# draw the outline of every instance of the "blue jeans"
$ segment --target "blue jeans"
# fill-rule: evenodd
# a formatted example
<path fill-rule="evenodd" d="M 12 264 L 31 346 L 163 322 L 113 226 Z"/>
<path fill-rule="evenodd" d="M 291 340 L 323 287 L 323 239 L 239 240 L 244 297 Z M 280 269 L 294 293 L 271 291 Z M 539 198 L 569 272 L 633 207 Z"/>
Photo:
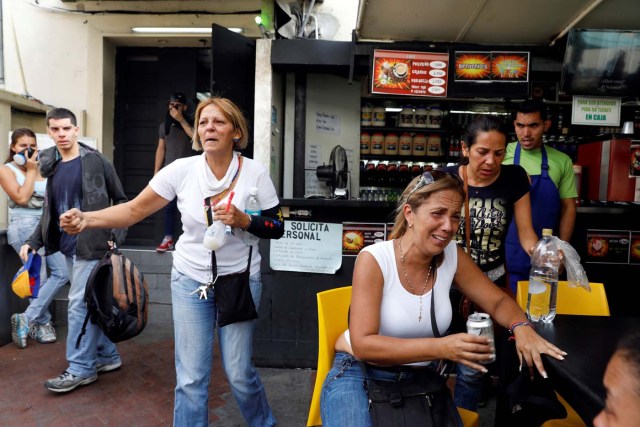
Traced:
<path fill-rule="evenodd" d="M 372 423 L 368 409 L 369 404 L 367 394 L 364 385 L 364 376 L 358 361 L 352 355 L 342 352 L 337 352 L 331 369 L 324 382 L 321 394 L 321 416 L 324 427 L 370 427 Z M 394 381 L 398 374 L 386 370 L 370 369 L 367 373 L 371 379 Z M 456 408 L 455 412 L 458 416 L 458 426 L 463 427 L 462 422 Z M 403 371 L 402 375 L 412 375 Z"/>
<path fill-rule="evenodd" d="M 456 406 L 464 408 L 477 413 L 480 398 L 483 387 L 483 378 L 485 374 L 481 372 L 464 365 L 457 363 L 456 366 L 456 379 L 454 391 L 454 401 Z"/>
<path fill-rule="evenodd" d="M 210 380 L 217 315 L 214 291 L 209 290 L 207 299 L 199 299 L 198 294 L 190 294 L 202 284 L 173 269 L 171 275 L 171 283 L 175 340 L 175 358 L 176 380 L 174 418 L 174 426 L 182 427 L 208 426 L 208 388 Z M 269 406 L 264 388 L 252 362 L 252 340 L 255 320 L 231 324 L 217 329 L 223 368 L 231 387 L 232 393 L 247 424 L 251 427 L 260 427 L 273 426 L 276 422 Z M 254 274 L 250 279 L 250 287 L 254 303 L 258 307 L 261 295 L 261 285 L 260 274 Z"/>
<path fill-rule="evenodd" d="M 67 268 L 64 255 L 60 252 L 44 257 L 44 249 L 40 249 L 39 253 L 43 258 L 41 273 L 40 289 L 37 298 L 32 298 L 25 312 L 29 325 L 40 324 L 45 324 L 51 321 L 51 314 L 48 308 L 56 293 L 68 280 Z M 10 221 L 7 232 L 8 242 L 18 254 L 21 247 L 38 226 L 40 220 L 40 216 L 22 215 L 24 216 L 12 215 Z M 48 278 L 46 273 L 48 267 L 51 272 Z"/>
<path fill-rule="evenodd" d="M 66 344 L 66 354 L 69 365 L 68 372 L 76 376 L 87 378 L 96 375 L 96 364 L 110 364 L 120 362 L 120 356 L 114 343 L 109 340 L 98 326 L 89 321 L 86 326 L 86 331 L 81 340 L 80 346 L 76 350 L 76 341 L 81 332 L 84 321 L 87 314 L 87 308 L 84 299 L 86 284 L 92 270 L 99 260 L 88 260 L 78 259 L 74 256 L 66 258 L 68 269 L 71 274 L 71 285 L 69 293 L 68 320 L 68 334 Z"/>

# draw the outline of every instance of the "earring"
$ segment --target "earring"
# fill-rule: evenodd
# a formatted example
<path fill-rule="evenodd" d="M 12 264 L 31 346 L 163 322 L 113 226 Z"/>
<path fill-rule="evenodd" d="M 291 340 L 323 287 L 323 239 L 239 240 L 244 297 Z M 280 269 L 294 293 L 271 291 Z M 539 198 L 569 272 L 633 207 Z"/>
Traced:
<path fill-rule="evenodd" d="M 409 228 L 412 228 L 413 226 L 413 224 L 409 224 Z"/>
<path fill-rule="evenodd" d="M 240 138 L 236 137 L 234 137 L 233 140 L 234 143 L 238 143 L 240 140 Z"/>

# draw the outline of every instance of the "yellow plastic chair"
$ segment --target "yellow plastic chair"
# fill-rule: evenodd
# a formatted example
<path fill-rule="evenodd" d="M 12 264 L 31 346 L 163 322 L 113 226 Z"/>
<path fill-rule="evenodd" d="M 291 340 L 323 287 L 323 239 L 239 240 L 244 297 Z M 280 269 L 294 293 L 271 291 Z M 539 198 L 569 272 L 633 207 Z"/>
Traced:
<path fill-rule="evenodd" d="M 610 316 L 610 311 L 606 294 L 604 284 L 600 283 L 590 283 L 591 292 L 579 287 L 570 288 L 567 281 L 559 281 L 556 305 L 557 314 L 572 315 Z M 556 392 L 556 395 L 567 411 L 567 417 L 562 419 L 552 419 L 542 424 L 542 427 L 581 427 L 587 425 L 577 413 L 564 398 Z M 517 301 L 523 310 L 526 310 L 528 289 L 529 281 L 519 281 L 517 288 Z"/>
<path fill-rule="evenodd" d="M 320 413 L 320 400 L 321 390 L 325 379 L 332 365 L 335 354 L 334 345 L 339 335 L 348 328 L 348 312 L 351 300 L 351 286 L 322 291 L 317 294 L 318 316 L 318 362 L 314 390 L 308 416 L 307 426 L 318 426 L 322 425 Z M 458 409 L 465 427 L 479 427 L 479 414 L 459 407 Z"/>
<path fill-rule="evenodd" d="M 557 314 L 570 315 L 610 316 L 610 311 L 604 285 L 601 283 L 590 283 L 591 292 L 588 291 L 581 287 L 569 287 L 568 281 L 559 281 L 556 305 Z M 527 297 L 528 293 L 528 281 L 519 281 L 517 288 L 517 301 L 523 310 L 526 310 Z"/>

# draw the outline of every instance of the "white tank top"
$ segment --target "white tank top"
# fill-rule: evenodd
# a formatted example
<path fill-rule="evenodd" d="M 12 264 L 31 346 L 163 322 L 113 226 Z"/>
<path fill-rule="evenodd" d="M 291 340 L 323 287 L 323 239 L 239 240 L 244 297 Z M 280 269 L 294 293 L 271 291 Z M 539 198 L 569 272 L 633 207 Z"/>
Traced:
<path fill-rule="evenodd" d="M 444 261 L 437 270 L 436 282 L 432 290 L 422 296 L 422 320 L 418 320 L 420 308 L 420 297 L 409 292 L 402 286 L 394 255 L 394 241 L 385 241 L 365 247 L 362 251 L 369 252 L 375 258 L 382 272 L 384 284 L 381 306 L 379 335 L 402 338 L 425 338 L 434 336 L 431 324 L 431 293 L 435 291 L 434 299 L 437 328 L 440 334 L 444 335 L 450 325 L 452 317 L 452 308 L 449 293 L 457 265 L 457 248 L 455 242 L 450 242 L 444 250 Z M 426 365 L 431 362 L 421 362 L 410 365 Z M 350 344 L 350 337 L 347 330 L 346 337 Z"/>
<path fill-rule="evenodd" d="M 42 215 L 42 208 L 30 208 L 19 206 L 9 207 L 9 215 Z M 5 163 L 5 165 L 11 169 L 16 177 L 17 184 L 21 186 L 24 184 L 26 178 L 23 172 L 12 163 Z M 34 193 L 39 196 L 44 197 L 46 191 L 46 187 L 47 179 L 40 181 L 34 181 Z"/>

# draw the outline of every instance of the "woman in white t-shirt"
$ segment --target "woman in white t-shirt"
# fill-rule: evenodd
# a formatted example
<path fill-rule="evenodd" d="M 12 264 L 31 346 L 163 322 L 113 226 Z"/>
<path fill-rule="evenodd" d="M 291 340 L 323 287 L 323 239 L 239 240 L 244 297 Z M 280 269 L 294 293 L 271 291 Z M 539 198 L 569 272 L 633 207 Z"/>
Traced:
<path fill-rule="evenodd" d="M 19 255 L 21 247 L 38 226 L 42 214 L 47 180 L 42 177 L 38 169 L 38 152 L 35 133 L 26 127 L 12 131 L 9 153 L 4 165 L 0 169 L 0 185 L 9 198 L 9 224 L 7 230 L 8 242 Z M 28 336 L 41 343 L 52 343 L 58 340 L 51 319 L 49 306 L 58 290 L 68 281 L 66 261 L 59 251 L 43 258 L 40 287 L 37 297 L 30 300 L 29 307 L 22 313 L 16 313 L 11 316 L 12 332 L 12 339 L 17 348 L 26 348 Z M 48 266 L 50 272 L 48 279 L 46 274 Z M 39 253 L 44 256 L 44 249 Z"/>
<path fill-rule="evenodd" d="M 214 289 L 203 286 L 215 281 L 216 277 L 245 271 L 250 264 L 250 289 L 256 308 L 261 296 L 260 255 L 254 237 L 269 239 L 279 239 L 285 231 L 277 195 L 266 168 L 254 160 L 243 157 L 236 151 L 246 147 L 248 140 L 247 122 L 239 109 L 230 99 L 208 98 L 199 103 L 195 115 L 194 150 L 204 150 L 202 155 L 178 159 L 159 171 L 141 193 L 131 201 L 99 211 L 85 212 L 73 209 L 60 216 L 61 227 L 69 234 L 76 234 L 87 228 L 126 228 L 155 212 L 177 197 L 177 207 L 181 214 L 184 231 L 176 245 L 171 276 L 172 299 L 175 339 L 176 386 L 174 412 L 174 426 L 208 426 L 208 387 L 210 378 L 217 313 Z M 231 323 L 218 329 L 219 344 L 225 373 L 230 383 L 232 392 L 248 425 L 261 427 L 275 425 L 275 420 L 266 398 L 265 390 L 251 361 L 254 320 Z M 222 246 L 203 245 L 209 218 L 229 227 Z M 245 214 L 246 201 L 251 187 L 257 187 L 261 214 Z M 209 248 L 214 248 L 215 259 Z"/>
<path fill-rule="evenodd" d="M 326 377 L 321 397 L 321 414 L 324 426 L 370 426 L 369 403 L 363 384 L 364 376 L 359 361 L 367 361 L 367 378 L 388 381 L 410 376 L 422 369 L 433 369 L 436 361 L 449 360 L 486 372 L 485 362 L 493 357 L 488 337 L 462 333 L 444 336 L 451 322 L 452 312 L 449 291 L 454 281 L 460 291 L 488 313 L 498 323 L 511 331 L 515 337 L 518 357 L 530 367 L 536 366 L 539 372 L 546 377 L 541 358 L 543 353 L 562 360 L 566 353 L 537 335 L 521 309 L 514 300 L 487 278 L 467 254 L 452 241 L 459 225 L 464 194 L 463 183 L 455 176 L 439 171 L 430 171 L 413 180 L 404 191 L 399 201 L 395 224 L 389 240 L 366 247 L 357 257 L 353 276 L 349 328 L 335 343 L 336 354 L 332 368 Z"/>

